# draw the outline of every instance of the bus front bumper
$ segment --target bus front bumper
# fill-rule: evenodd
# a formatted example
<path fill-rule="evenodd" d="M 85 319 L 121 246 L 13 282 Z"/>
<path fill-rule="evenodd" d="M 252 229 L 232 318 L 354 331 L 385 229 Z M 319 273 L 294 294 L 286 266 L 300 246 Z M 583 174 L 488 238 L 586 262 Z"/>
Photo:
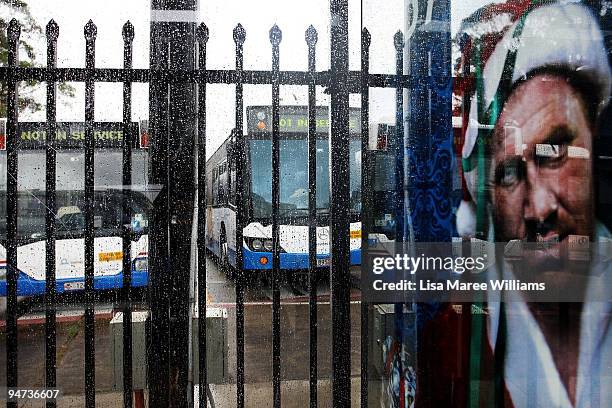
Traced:
<path fill-rule="evenodd" d="M 29 296 L 44 295 L 46 283 L 44 280 L 35 280 L 20 271 L 17 283 L 17 296 Z M 112 275 L 94 277 L 94 290 L 105 290 L 119 288 L 123 287 L 123 273 Z M 84 278 L 70 278 L 68 279 L 58 279 L 56 282 L 56 289 L 57 293 L 62 293 L 83 290 L 84 286 Z M 148 282 L 148 271 L 138 271 L 134 270 L 132 273 L 132 287 L 137 287 L 146 286 Z M 0 280 L 0 297 L 7 296 L 7 280 Z"/>
<path fill-rule="evenodd" d="M 243 246 L 244 269 L 249 270 L 255 269 L 264 270 L 272 270 L 272 252 L 254 252 Z M 280 269 L 292 270 L 305 269 L 309 268 L 309 253 L 280 253 Z M 361 265 L 361 249 L 355 249 L 350 251 L 350 266 Z M 317 254 L 317 267 L 323 268 L 329 266 L 330 258 L 328 254 Z"/>

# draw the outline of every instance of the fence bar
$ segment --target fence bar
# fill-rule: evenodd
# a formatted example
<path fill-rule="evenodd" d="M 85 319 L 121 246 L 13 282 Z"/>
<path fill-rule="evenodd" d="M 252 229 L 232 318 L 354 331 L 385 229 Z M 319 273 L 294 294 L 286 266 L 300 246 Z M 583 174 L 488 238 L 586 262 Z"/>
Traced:
<path fill-rule="evenodd" d="M 272 87 L 272 244 L 273 248 L 272 279 L 272 292 L 273 296 L 272 303 L 272 325 L 273 337 L 272 341 L 273 387 L 273 406 L 277 408 L 281 407 L 280 376 L 280 290 L 279 286 L 280 264 L 279 210 L 280 202 L 280 152 L 279 129 L 279 92 L 280 88 L 278 79 L 279 65 L 279 45 L 282 39 L 282 33 L 276 23 L 269 32 L 270 41 L 272 45 L 272 72 L 273 76 Z"/>
<path fill-rule="evenodd" d="M 148 372 L 149 388 L 149 407 L 167 407 L 169 387 L 169 360 L 168 339 L 169 335 L 168 292 L 169 220 L 168 213 L 168 108 L 168 83 L 156 79 L 150 83 L 150 126 L 151 136 L 150 153 L 151 167 L 149 184 L 163 186 L 154 203 L 151 219 L 149 253 L 149 295 L 148 300 L 151 312 L 151 322 L 149 335 L 152 353 L 157 358 L 149 360 Z M 168 69 L 169 45 L 163 35 L 163 27 L 155 26 L 151 30 L 151 67 L 160 70 Z"/>
<path fill-rule="evenodd" d="M 85 176 L 85 293 L 86 300 L 85 317 L 85 404 L 86 408 L 94 408 L 95 404 L 95 331 L 93 294 L 94 290 L 94 147 L 95 143 L 93 131 L 94 115 L 94 82 L 91 78 L 87 78 L 85 84 L 85 156 L 84 160 Z M 87 70 L 93 70 L 95 65 L 95 41 L 97 33 L 97 27 L 90 19 L 83 30 L 86 41 L 86 66 Z"/>
<path fill-rule="evenodd" d="M 17 321 L 17 281 L 19 272 L 17 266 L 17 198 L 18 156 L 17 150 L 18 96 L 16 79 L 9 77 L 7 83 L 7 179 L 7 243 L 6 247 L 7 255 L 7 333 L 6 337 L 7 347 L 7 387 L 18 387 L 18 344 Z M 21 31 L 20 23 L 15 19 L 11 19 L 7 30 L 8 44 L 8 68 L 15 68 L 18 64 L 18 44 Z M 17 408 L 17 402 L 8 402 L 6 407 Z"/>
<path fill-rule="evenodd" d="M 236 400 L 238 408 L 244 408 L 244 282 L 243 253 L 243 232 L 245 221 L 244 216 L 246 209 L 244 203 L 245 199 L 244 182 L 244 167 L 237 164 L 245 162 L 245 145 L 243 131 L 243 83 L 242 79 L 243 59 L 243 49 L 246 33 L 242 25 L 238 24 L 233 31 L 233 37 L 236 48 L 236 70 L 237 74 L 236 89 L 235 133 L 236 175 L 236 201 L 237 205 L 236 220 L 236 323 L 236 367 L 237 391 Z"/>
<path fill-rule="evenodd" d="M 330 142 L 331 194 L 330 207 L 331 243 L 330 247 L 331 265 L 330 279 L 332 319 L 332 388 L 334 408 L 350 407 L 350 336 L 346 336 L 350 331 L 350 261 L 349 186 L 349 126 L 348 53 L 348 0 L 330 0 L 331 22 L 331 79 L 330 83 L 331 97 L 331 127 Z"/>
<path fill-rule="evenodd" d="M 395 128 L 396 132 L 395 139 L 397 141 L 396 146 L 395 169 L 396 191 L 402 192 L 401 198 L 395 201 L 395 214 L 405 214 L 404 207 L 405 176 L 404 163 L 405 146 L 404 137 L 403 114 L 403 93 L 404 89 L 400 80 L 403 74 L 403 58 L 404 40 L 402 32 L 398 31 L 394 36 L 394 45 L 396 52 L 396 72 L 397 78 L 395 90 L 396 112 L 395 118 L 396 118 Z M 407 237 L 404 218 L 398 216 L 396 223 L 396 242 L 403 242 Z"/>
<path fill-rule="evenodd" d="M 371 213 L 369 209 L 373 208 L 373 190 L 371 181 L 372 167 L 369 143 L 369 50 L 371 42 L 371 35 L 367 29 L 363 27 L 361 38 L 361 152 L 362 159 L 361 180 L 362 201 L 361 206 L 361 227 L 362 233 L 361 237 L 362 259 L 364 259 L 364 254 L 368 247 L 369 237 L 369 233 L 371 230 Z M 369 303 L 363 298 L 364 288 L 362 288 L 361 311 L 361 404 L 362 408 L 368 408 L 368 375 L 369 353 L 369 326 L 368 322 L 369 312 Z"/>
<path fill-rule="evenodd" d="M 407 232 L 405 216 L 406 212 L 405 201 L 405 193 L 406 189 L 405 184 L 407 167 L 405 161 L 406 142 L 404 137 L 403 114 L 403 88 L 401 82 L 401 78 L 403 74 L 403 58 L 404 40 L 402 32 L 398 31 L 394 36 L 394 45 L 396 53 L 396 75 L 397 79 L 395 88 L 396 92 L 395 99 L 396 103 L 395 126 L 395 190 L 401 193 L 400 198 L 395 200 L 395 207 L 394 212 L 396 216 L 395 234 L 396 242 L 403 242 L 407 239 L 411 239 L 412 235 Z M 403 324 L 404 314 L 404 307 L 403 303 L 395 303 L 394 310 L 396 321 L 395 334 L 397 343 L 403 346 L 404 342 Z M 403 362 L 400 358 L 398 362 L 400 374 L 404 372 Z M 400 381 L 404 381 L 403 377 Z"/>
<path fill-rule="evenodd" d="M 56 249 L 55 244 L 56 236 L 56 153 L 54 145 L 56 130 L 56 84 L 50 80 L 47 84 L 46 118 L 47 136 L 45 140 L 46 154 L 46 184 L 45 203 L 46 207 L 45 230 L 46 269 L 45 278 L 45 375 L 45 387 L 50 388 L 56 388 L 56 276 L 55 272 L 56 260 Z M 50 20 L 46 27 L 47 47 L 47 67 L 50 71 L 56 68 L 57 60 L 57 40 L 59 33 L 59 28 L 55 20 Z M 47 408 L 57 407 L 55 399 L 49 399 L 45 402 Z"/>
<path fill-rule="evenodd" d="M 132 238 L 131 229 L 131 204 L 132 196 L 131 192 L 132 174 L 132 152 L 133 134 L 130 129 L 132 112 L 131 106 L 132 100 L 132 83 L 125 81 L 123 85 L 123 162 L 122 183 L 123 187 L 122 196 L 122 248 L 123 252 L 122 261 L 123 276 L 122 289 L 123 316 L 123 399 L 125 408 L 131 408 L 133 404 L 132 393 L 132 342 L 131 287 L 132 276 L 131 243 Z M 132 69 L 134 26 L 128 21 L 123 26 L 122 35 L 124 42 L 124 69 Z"/>
<path fill-rule="evenodd" d="M 316 59 L 315 48 L 318 37 L 316 30 L 311 24 L 306 31 L 305 36 L 308 47 L 308 69 L 310 76 L 308 87 L 308 176 L 309 192 L 308 223 L 309 263 L 308 280 L 309 302 L 309 358 L 310 362 L 309 383 L 309 399 L 311 408 L 317 408 L 317 384 L 318 380 L 317 365 L 317 298 L 317 215 L 316 192 L 316 144 L 317 140 L 316 129 L 316 74 L 315 67 Z"/>
<path fill-rule="evenodd" d="M 198 275 L 198 341 L 199 359 L 198 363 L 199 377 L 199 407 L 207 407 L 207 395 L 206 390 L 208 386 L 207 379 L 206 354 L 206 310 L 207 306 L 206 301 L 207 281 L 206 258 L 206 187 L 206 81 L 206 46 L 209 36 L 209 31 L 206 25 L 203 23 L 198 26 L 196 34 L 198 43 L 198 70 L 205 75 L 197 84 L 198 116 L 198 148 L 197 152 L 198 170 L 197 192 L 198 196 L 198 223 L 197 227 Z"/>

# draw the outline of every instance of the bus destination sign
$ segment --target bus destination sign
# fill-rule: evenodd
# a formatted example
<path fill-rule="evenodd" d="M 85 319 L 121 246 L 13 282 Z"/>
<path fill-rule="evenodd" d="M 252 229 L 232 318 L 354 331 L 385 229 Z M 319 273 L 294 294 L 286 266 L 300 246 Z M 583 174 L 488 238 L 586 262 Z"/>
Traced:
<path fill-rule="evenodd" d="M 308 106 L 279 106 L 279 131 L 282 133 L 297 133 L 304 134 L 308 133 Z M 250 134 L 258 134 L 272 132 L 272 110 L 271 106 L 251 106 L 247 108 L 247 129 Z M 325 106 L 320 106 L 316 108 L 316 131 L 320 134 L 328 134 L 330 126 L 329 115 L 329 108 Z M 349 130 L 350 134 L 360 134 L 361 128 L 361 110 L 358 108 L 349 108 Z"/>
<path fill-rule="evenodd" d="M 54 145 L 56 149 L 81 149 L 85 147 L 85 122 L 58 122 L 57 125 Z M 18 141 L 18 149 L 44 149 L 46 144 L 47 132 L 47 126 L 45 122 L 20 122 L 17 127 Z M 123 131 L 123 124 L 120 122 L 95 122 L 93 125 L 93 135 L 96 148 L 122 148 L 124 136 Z M 138 122 L 132 122 L 129 126 L 130 131 L 134 136 L 138 134 Z M 136 137 L 132 137 L 134 148 L 138 141 Z"/>

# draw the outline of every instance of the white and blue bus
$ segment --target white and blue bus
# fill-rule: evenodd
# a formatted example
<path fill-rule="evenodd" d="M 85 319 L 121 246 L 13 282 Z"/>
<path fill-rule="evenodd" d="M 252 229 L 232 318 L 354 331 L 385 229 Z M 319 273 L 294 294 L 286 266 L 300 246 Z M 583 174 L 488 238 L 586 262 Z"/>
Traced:
<path fill-rule="evenodd" d="M 246 199 L 246 207 L 243 249 L 244 270 L 268 270 L 272 268 L 272 122 L 271 106 L 247 106 L 246 163 L 235 163 L 228 151 L 233 142 L 230 136 L 207 161 L 207 248 L 223 262 L 235 267 L 236 251 L 236 165 L 244 166 Z M 303 270 L 309 268 L 308 241 L 308 109 L 304 106 L 281 106 L 279 111 L 280 147 L 280 268 L 284 270 Z M 330 238 L 329 224 L 330 194 L 329 120 L 328 107 L 317 107 L 316 118 L 317 141 L 316 145 L 317 267 L 329 266 Z M 361 261 L 361 155 L 360 108 L 350 109 L 349 131 L 350 135 L 350 251 L 351 265 L 359 265 Z"/>
<path fill-rule="evenodd" d="M 17 234 L 17 265 L 19 272 L 17 284 L 17 296 L 41 295 L 45 293 L 46 261 L 46 247 L 45 134 L 45 124 L 24 122 L 18 125 L 19 148 L 18 157 Z M 84 289 L 84 237 L 85 225 L 83 123 L 58 123 L 56 135 L 56 290 L 60 293 Z M 101 290 L 122 287 L 122 205 L 123 199 L 122 176 L 122 146 L 123 135 L 121 123 L 97 123 L 94 127 L 95 147 L 94 183 L 94 289 Z M 148 217 L 151 205 L 147 188 L 148 158 L 146 129 L 143 125 L 138 144 L 134 143 L 132 153 L 132 184 L 130 192 L 132 242 L 131 246 L 132 286 L 145 286 L 148 281 Z M 6 269 L 6 151 L 0 150 L 0 296 L 7 296 Z M 0 148 L 4 147 L 4 132 L 0 132 Z M 138 124 L 132 123 L 132 132 L 138 132 Z"/>

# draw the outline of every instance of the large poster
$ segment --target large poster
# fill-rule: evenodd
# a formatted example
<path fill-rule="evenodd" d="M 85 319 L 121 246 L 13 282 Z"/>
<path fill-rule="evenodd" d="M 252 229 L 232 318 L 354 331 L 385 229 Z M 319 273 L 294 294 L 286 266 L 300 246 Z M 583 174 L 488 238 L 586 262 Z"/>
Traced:
<path fill-rule="evenodd" d="M 555 1 L 515 0 L 499 2 L 464 1 L 453 6 L 453 121 L 454 169 L 452 173 L 457 199 L 453 211 L 453 236 L 466 242 L 496 242 L 497 258 L 485 273 L 510 282 L 541 281 L 549 295 L 546 302 L 531 302 L 526 292 L 510 286 L 494 293 L 487 289 L 467 303 L 441 305 L 423 322 L 418 341 L 416 406 L 495 406 L 518 407 L 532 406 L 579 407 L 608 406 L 612 400 L 612 333 L 610 322 L 611 237 L 611 112 L 609 104 L 612 84 L 610 54 L 612 6 L 606 1 Z"/>

